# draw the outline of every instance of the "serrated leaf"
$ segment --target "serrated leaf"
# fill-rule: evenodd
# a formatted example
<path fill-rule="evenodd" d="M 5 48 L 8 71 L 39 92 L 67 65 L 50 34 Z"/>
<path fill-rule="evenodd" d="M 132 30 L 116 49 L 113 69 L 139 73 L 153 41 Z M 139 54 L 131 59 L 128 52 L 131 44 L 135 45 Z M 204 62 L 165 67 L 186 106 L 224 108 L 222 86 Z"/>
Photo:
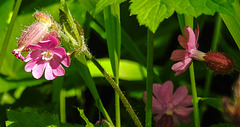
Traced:
<path fill-rule="evenodd" d="M 6 126 L 9 127 L 42 127 L 60 127 L 58 117 L 57 115 L 53 115 L 47 112 L 45 112 L 41 114 L 39 114 L 35 112 L 21 112 L 13 110 L 7 110 L 7 117 L 8 121 L 6 121 Z"/>
<path fill-rule="evenodd" d="M 101 11 L 106 7 L 113 4 L 119 4 L 125 1 L 126 0 L 101 0 L 97 3 L 95 11 L 95 15 Z"/>
<path fill-rule="evenodd" d="M 159 0 L 131 0 L 130 11 L 131 9 L 131 15 L 137 15 L 137 18 L 140 25 L 144 25 L 149 28 L 152 32 L 155 32 L 157 29 L 160 23 L 161 22 L 166 18 L 170 17 L 174 12 L 174 8 L 168 4 Z"/>
<path fill-rule="evenodd" d="M 221 98 L 200 98 L 200 100 L 209 105 L 213 107 L 214 108 L 219 109 L 217 110 L 223 111 L 222 103 Z"/>
<path fill-rule="evenodd" d="M 194 17 L 197 17 L 202 14 L 211 15 L 212 15 L 216 12 L 220 12 L 225 14 L 232 15 L 234 14 L 234 10 L 232 6 L 232 4 L 234 0 L 174 0 L 168 2 L 174 7 L 176 12 L 182 14 L 190 15 Z"/>
<path fill-rule="evenodd" d="M 181 0 L 135 0 L 131 0 L 130 10 L 132 15 L 137 15 L 137 18 L 140 25 L 144 25 L 149 28 L 152 32 L 156 31 L 160 23 L 165 19 L 170 17 L 173 13 L 175 11 L 178 13 L 192 16 L 197 17 L 202 14 L 211 15 L 212 15 L 216 12 L 220 12 L 225 14 L 232 15 L 234 14 L 234 10 L 232 6 L 233 0 Z"/>

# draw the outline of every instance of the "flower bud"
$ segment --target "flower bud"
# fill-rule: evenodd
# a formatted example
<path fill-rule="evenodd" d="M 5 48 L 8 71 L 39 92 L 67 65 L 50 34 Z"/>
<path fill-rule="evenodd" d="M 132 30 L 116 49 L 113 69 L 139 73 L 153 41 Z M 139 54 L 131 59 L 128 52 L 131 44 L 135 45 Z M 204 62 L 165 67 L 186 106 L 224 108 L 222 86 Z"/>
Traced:
<path fill-rule="evenodd" d="M 34 12 L 34 16 L 36 20 L 40 22 L 45 23 L 51 24 L 52 22 L 52 20 L 48 17 L 50 16 L 48 16 L 44 13 L 40 12 L 36 12 L 35 14 Z"/>
<path fill-rule="evenodd" d="M 48 30 L 48 28 L 44 23 L 38 22 L 36 23 L 35 23 L 30 26 L 26 29 L 24 30 L 20 37 L 18 41 L 18 49 L 13 49 L 12 52 L 16 57 L 22 59 L 23 61 L 24 57 L 21 54 L 22 51 L 28 51 L 28 49 L 26 47 L 31 44 L 35 44 L 43 39 L 43 37 L 47 34 Z"/>
<path fill-rule="evenodd" d="M 173 119 L 172 115 L 163 114 L 163 115 L 159 121 L 158 120 L 157 127 L 174 127 Z"/>
<path fill-rule="evenodd" d="M 59 34 L 57 34 L 59 33 L 55 31 L 51 31 L 47 33 L 42 40 L 49 40 L 50 35 L 51 36 L 55 37 L 58 41 L 58 46 L 61 42 L 61 39 Z"/>
<path fill-rule="evenodd" d="M 228 73 L 232 71 L 234 67 L 234 63 L 231 57 L 221 53 L 217 52 L 209 52 L 208 54 L 207 52 L 205 56 L 203 56 L 205 63 L 208 67 L 210 69 L 218 73 Z"/>

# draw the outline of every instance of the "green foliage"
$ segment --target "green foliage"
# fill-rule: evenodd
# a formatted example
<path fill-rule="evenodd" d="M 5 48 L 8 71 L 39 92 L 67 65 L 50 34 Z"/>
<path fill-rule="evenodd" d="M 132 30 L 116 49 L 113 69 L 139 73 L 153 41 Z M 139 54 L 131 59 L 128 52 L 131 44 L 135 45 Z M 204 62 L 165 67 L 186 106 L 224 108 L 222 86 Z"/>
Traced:
<path fill-rule="evenodd" d="M 137 63 L 133 61 L 121 59 L 120 62 L 120 67 L 118 68 L 122 68 L 119 71 L 119 78 L 123 80 L 127 80 L 132 81 L 142 80 L 146 78 L 146 68 L 138 63 Z M 110 75 L 113 75 L 111 67 L 110 60 L 107 58 L 103 58 L 101 59 L 97 59 L 99 62 L 103 67 L 106 71 L 110 73 Z M 88 61 L 88 65 L 90 72 L 93 77 L 100 77 L 104 76 L 102 74 L 97 68 L 91 61 Z"/>
<path fill-rule="evenodd" d="M 240 36 L 239 38 L 240 30 L 239 32 L 240 26 L 240 13 L 239 15 L 240 9 L 240 5 L 238 0 L 235 0 L 235 2 L 233 4 L 234 9 L 236 13 L 233 16 L 224 14 L 225 13 L 220 13 L 221 16 L 228 29 L 230 32 L 238 47 L 240 50 Z"/>
<path fill-rule="evenodd" d="M 175 11 L 180 14 L 184 14 L 192 16 L 197 17 L 202 14 L 211 15 L 212 15 L 216 12 L 220 12 L 230 15 L 228 14 L 233 15 L 234 11 L 232 5 L 233 0 L 219 0 L 221 1 L 215 0 L 195 0 L 193 1 L 187 0 L 141 0 L 143 1 L 136 0 L 131 0 L 131 5 L 130 7 L 132 16 L 133 15 L 137 15 L 137 18 L 140 25 L 144 25 L 150 29 L 151 31 L 155 33 L 160 23 L 165 19 L 169 18 L 174 12 Z"/>
<path fill-rule="evenodd" d="M 85 116 L 84 111 L 83 109 L 79 109 L 78 107 L 78 110 L 80 114 L 80 115 L 82 118 L 82 120 L 83 118 L 86 123 L 86 125 L 84 126 L 89 127 L 94 127 L 94 125 L 90 122 L 89 121 L 87 117 Z"/>
<path fill-rule="evenodd" d="M 223 111 L 222 103 L 221 98 L 200 98 L 201 101 L 213 107 L 214 108 L 218 109 L 219 111 Z"/>
<path fill-rule="evenodd" d="M 9 110 L 8 109 L 7 114 L 8 121 L 6 121 L 6 126 L 9 127 L 48 127 L 57 127 L 61 126 L 59 124 L 58 116 L 56 115 L 51 115 L 51 114 L 47 112 L 42 112 L 44 113 L 39 114 L 35 112 L 21 112 L 13 110 Z"/>
<path fill-rule="evenodd" d="M 125 1 L 126 0 L 101 0 L 97 3 L 96 7 L 95 12 L 96 15 L 98 13 L 106 7 L 113 4 L 119 4 Z"/>

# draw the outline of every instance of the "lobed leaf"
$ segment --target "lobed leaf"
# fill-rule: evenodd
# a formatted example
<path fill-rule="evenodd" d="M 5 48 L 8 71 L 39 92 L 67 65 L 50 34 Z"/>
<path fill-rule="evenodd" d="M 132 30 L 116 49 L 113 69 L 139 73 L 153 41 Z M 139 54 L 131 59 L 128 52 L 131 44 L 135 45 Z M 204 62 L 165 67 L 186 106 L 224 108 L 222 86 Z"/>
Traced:
<path fill-rule="evenodd" d="M 212 15 L 216 12 L 220 12 L 228 15 L 232 15 L 234 14 L 234 10 L 232 5 L 233 1 L 234 0 L 181 0 L 131 0 L 130 11 L 131 9 L 131 15 L 137 15 L 137 18 L 140 25 L 144 25 L 150 29 L 151 31 L 155 33 L 160 23 L 165 19 L 169 18 L 174 12 L 175 11 L 180 14 L 183 14 L 192 16 L 197 17 L 201 15 L 201 14 Z"/>

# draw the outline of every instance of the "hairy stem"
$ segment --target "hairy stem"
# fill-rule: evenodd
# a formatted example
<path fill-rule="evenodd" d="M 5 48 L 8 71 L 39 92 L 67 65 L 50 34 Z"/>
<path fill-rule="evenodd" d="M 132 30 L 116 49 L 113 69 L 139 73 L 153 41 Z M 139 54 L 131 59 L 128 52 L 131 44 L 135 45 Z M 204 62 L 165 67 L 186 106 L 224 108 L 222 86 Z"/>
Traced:
<path fill-rule="evenodd" d="M 138 127 L 142 127 L 142 125 L 140 121 L 134 111 L 132 107 L 124 95 L 121 90 L 113 79 L 98 62 L 87 49 L 83 48 L 84 49 L 83 52 L 87 57 L 88 58 L 92 61 L 101 72 L 104 76 L 106 79 L 111 85 L 115 91 L 116 92 L 117 92 L 122 102 L 126 109 L 129 113 L 134 122 Z"/>

